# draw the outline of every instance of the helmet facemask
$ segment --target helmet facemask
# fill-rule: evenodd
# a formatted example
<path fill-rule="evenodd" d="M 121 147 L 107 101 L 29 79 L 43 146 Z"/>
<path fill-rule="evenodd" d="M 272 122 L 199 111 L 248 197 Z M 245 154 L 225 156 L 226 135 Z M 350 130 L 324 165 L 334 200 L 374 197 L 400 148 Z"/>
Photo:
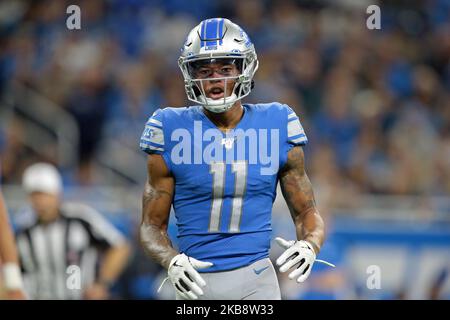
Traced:
<path fill-rule="evenodd" d="M 258 62 L 255 55 L 250 52 L 247 54 L 238 54 L 235 56 L 225 55 L 227 56 L 199 57 L 192 59 L 180 59 L 179 64 L 185 80 L 185 88 L 188 99 L 203 106 L 208 110 L 212 112 L 219 113 L 223 112 L 231 108 L 235 102 L 243 98 L 249 94 L 252 88 L 253 82 L 253 76 L 258 67 Z M 230 76 L 226 75 L 212 78 L 210 77 L 204 78 L 198 77 L 197 71 L 203 66 L 208 65 L 212 63 L 222 63 L 223 65 L 234 64 L 240 74 Z M 204 87 L 204 81 L 224 81 L 224 93 L 223 98 L 214 99 L 207 97 Z M 235 81 L 234 86 L 231 92 L 227 92 L 229 81 Z"/>

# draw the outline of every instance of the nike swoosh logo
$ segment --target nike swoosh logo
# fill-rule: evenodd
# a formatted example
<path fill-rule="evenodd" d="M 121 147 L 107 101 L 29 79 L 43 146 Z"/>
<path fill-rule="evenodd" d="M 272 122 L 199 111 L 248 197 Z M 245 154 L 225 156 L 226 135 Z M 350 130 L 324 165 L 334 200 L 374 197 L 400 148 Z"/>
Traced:
<path fill-rule="evenodd" d="M 259 275 L 260 274 L 264 271 L 270 267 L 268 266 L 262 268 L 257 270 L 258 269 L 254 269 L 252 270 L 256 273 L 255 274 Z"/>

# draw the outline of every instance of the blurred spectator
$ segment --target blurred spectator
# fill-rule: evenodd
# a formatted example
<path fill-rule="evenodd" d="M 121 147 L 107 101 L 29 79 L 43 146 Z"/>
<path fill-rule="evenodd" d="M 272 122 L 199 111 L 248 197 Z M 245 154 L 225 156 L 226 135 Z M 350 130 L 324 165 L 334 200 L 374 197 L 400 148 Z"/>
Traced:
<path fill-rule="evenodd" d="M 79 137 L 79 176 L 81 184 L 88 184 L 92 182 L 91 179 L 92 162 L 96 149 L 99 144 L 105 121 L 108 108 L 108 95 L 110 88 L 105 79 L 105 76 L 100 69 L 94 68 L 83 71 L 78 85 L 68 98 L 67 105 L 67 109 L 74 117 L 78 125 L 80 134 Z"/>

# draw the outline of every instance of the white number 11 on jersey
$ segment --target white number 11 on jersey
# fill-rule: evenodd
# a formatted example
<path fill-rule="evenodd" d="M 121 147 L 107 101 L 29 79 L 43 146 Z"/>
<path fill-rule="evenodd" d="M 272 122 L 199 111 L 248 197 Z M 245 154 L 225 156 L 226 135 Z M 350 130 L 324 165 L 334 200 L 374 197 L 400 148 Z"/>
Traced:
<path fill-rule="evenodd" d="M 245 192 L 247 179 L 247 161 L 243 160 L 236 161 L 231 164 L 231 168 L 235 175 L 235 179 L 234 194 L 232 204 L 231 217 L 229 227 L 229 232 L 239 232 L 242 213 L 243 200 Z M 210 215 L 209 232 L 218 232 L 220 227 L 220 223 L 222 210 L 224 190 L 226 171 L 226 164 L 223 162 L 215 162 L 210 164 L 210 173 L 213 174 L 213 195 Z"/>

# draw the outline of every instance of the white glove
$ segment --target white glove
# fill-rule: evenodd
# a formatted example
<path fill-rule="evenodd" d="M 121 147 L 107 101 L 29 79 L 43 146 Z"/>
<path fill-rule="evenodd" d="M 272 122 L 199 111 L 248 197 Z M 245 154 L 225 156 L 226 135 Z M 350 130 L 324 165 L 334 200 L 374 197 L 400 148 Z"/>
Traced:
<path fill-rule="evenodd" d="M 169 265 L 168 272 L 168 276 L 178 294 L 185 299 L 192 300 L 198 299 L 198 296 L 203 295 L 202 287 L 203 287 L 207 284 L 196 270 L 211 267 L 214 263 L 200 261 L 188 256 L 184 254 L 179 254 L 172 259 Z M 164 281 L 160 288 L 164 285 Z"/>
<path fill-rule="evenodd" d="M 304 282 L 308 277 L 315 261 L 321 262 L 333 267 L 334 265 L 322 260 L 316 260 L 316 255 L 311 244 L 309 242 L 302 240 L 298 241 L 290 240 L 292 241 L 287 241 L 279 237 L 275 238 L 275 240 L 280 246 L 287 250 L 276 260 L 276 264 L 280 267 L 279 271 L 283 273 L 290 269 L 295 265 L 299 264 L 296 269 L 289 274 L 289 279 L 297 278 L 298 283 Z"/>

